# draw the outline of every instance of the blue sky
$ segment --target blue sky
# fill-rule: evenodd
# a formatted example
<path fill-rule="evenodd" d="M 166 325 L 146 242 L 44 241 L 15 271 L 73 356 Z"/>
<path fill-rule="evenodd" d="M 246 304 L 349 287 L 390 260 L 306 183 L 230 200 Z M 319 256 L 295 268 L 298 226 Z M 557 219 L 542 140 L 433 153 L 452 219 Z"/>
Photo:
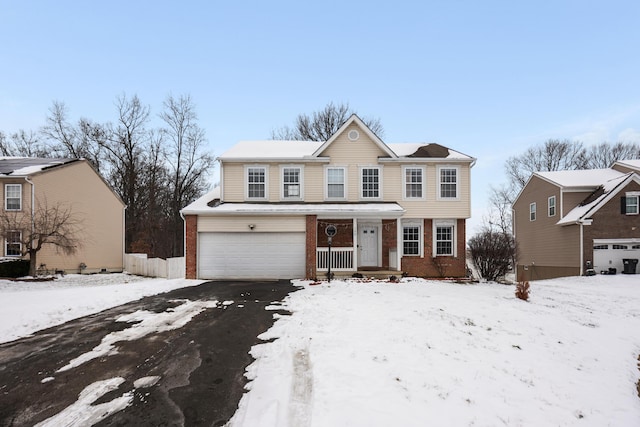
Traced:
<path fill-rule="evenodd" d="M 219 155 L 239 140 L 268 139 L 273 129 L 292 123 L 299 112 L 312 113 L 331 101 L 348 103 L 362 116 L 379 117 L 384 127 L 385 142 L 436 142 L 479 159 L 472 172 L 473 212 L 469 233 L 473 233 L 482 221 L 489 185 L 504 182 L 504 160 L 550 138 L 575 139 L 591 144 L 606 141 L 640 142 L 640 24 L 640 1 L 424 1 L 365 2 L 227 1 L 0 1 L 0 129 L 6 133 L 41 127 L 54 99 L 66 103 L 73 121 L 83 116 L 99 122 L 114 121 L 116 96 L 136 94 L 157 115 L 167 94 L 191 94 L 212 151 Z"/>

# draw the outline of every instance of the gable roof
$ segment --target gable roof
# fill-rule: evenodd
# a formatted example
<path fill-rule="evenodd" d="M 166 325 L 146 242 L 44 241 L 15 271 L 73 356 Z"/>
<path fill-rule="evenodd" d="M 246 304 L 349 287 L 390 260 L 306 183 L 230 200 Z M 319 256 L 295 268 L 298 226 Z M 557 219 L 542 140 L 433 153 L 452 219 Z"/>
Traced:
<path fill-rule="evenodd" d="M 594 188 L 599 186 L 610 180 L 624 175 L 622 172 L 611 169 L 593 169 L 589 170 L 571 170 L 544 172 L 537 172 L 533 173 L 546 181 L 556 185 L 564 189 L 584 189 L 588 192 L 588 188 Z"/>
<path fill-rule="evenodd" d="M 398 156 L 359 118 L 356 114 L 352 114 L 332 136 L 314 152 L 314 156 L 318 156 L 323 152 L 352 124 L 357 124 L 373 142 L 384 152 L 390 157 L 394 158 Z"/>
<path fill-rule="evenodd" d="M 29 176 L 42 171 L 66 164 L 78 161 L 80 159 L 52 158 L 40 158 L 18 157 L 0 157 L 0 177 L 20 177 Z"/>
<path fill-rule="evenodd" d="M 433 143 L 400 143 L 386 144 L 357 116 L 353 113 L 327 141 L 258 140 L 254 141 L 240 141 L 218 157 L 220 161 L 243 162 L 258 161 L 262 160 L 271 161 L 281 160 L 286 161 L 318 161 L 327 160 L 320 155 L 352 124 L 357 124 L 378 147 L 388 156 L 382 159 L 389 161 L 407 159 L 442 159 L 467 161 L 475 163 L 475 158 L 450 149 L 444 146 Z"/>
<path fill-rule="evenodd" d="M 565 225 L 576 224 L 588 219 L 614 197 L 632 181 L 634 181 L 640 184 L 640 175 L 630 172 L 605 181 L 602 185 L 597 188 L 595 192 L 591 195 L 580 205 L 574 208 L 556 223 L 558 225 Z"/>
<path fill-rule="evenodd" d="M 618 165 L 632 169 L 636 169 L 635 170 L 640 172 L 640 159 L 633 159 L 631 160 L 622 160 L 616 161 L 612 167 L 612 168 Z"/>

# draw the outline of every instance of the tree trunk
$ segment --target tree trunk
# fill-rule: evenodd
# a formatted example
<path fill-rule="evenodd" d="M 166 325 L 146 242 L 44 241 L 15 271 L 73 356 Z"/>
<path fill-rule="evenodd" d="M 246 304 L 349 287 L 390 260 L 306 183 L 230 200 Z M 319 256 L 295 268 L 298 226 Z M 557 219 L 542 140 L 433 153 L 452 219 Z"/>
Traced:
<path fill-rule="evenodd" d="M 37 251 L 33 250 L 29 250 L 30 263 L 29 266 L 29 275 L 33 277 L 35 277 L 37 272 L 37 264 L 36 257 Z"/>

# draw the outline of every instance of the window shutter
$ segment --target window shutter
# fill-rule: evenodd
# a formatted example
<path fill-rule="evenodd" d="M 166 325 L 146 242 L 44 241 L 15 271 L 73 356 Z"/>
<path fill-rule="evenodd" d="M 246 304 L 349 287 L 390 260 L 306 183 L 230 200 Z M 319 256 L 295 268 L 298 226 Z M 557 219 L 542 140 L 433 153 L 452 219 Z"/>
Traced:
<path fill-rule="evenodd" d="M 626 197 L 621 197 L 621 214 L 626 214 Z"/>

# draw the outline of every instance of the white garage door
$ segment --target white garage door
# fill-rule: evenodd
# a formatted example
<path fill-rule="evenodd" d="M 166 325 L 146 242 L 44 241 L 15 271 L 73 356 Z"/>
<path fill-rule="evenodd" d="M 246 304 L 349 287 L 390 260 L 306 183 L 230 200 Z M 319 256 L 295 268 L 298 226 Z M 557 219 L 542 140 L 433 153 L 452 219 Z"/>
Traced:
<path fill-rule="evenodd" d="M 640 243 L 632 240 L 627 241 L 620 239 L 610 240 L 598 239 L 594 241 L 594 270 L 598 273 L 605 271 L 608 272 L 609 268 L 616 268 L 618 275 L 624 271 L 623 259 L 640 259 Z M 640 264 L 636 269 L 636 273 L 640 273 Z"/>
<path fill-rule="evenodd" d="M 282 233 L 233 233 L 212 232 L 208 233 L 199 233 L 198 263 L 199 279 L 280 279 L 303 278 L 305 273 L 305 233 L 296 232 Z"/>

